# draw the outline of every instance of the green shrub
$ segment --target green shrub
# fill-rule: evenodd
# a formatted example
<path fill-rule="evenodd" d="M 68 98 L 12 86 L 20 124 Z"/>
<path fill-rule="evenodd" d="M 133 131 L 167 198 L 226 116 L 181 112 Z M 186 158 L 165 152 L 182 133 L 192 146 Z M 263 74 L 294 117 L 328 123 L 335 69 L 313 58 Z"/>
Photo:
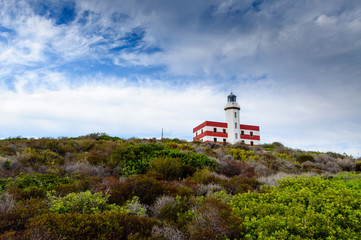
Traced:
<path fill-rule="evenodd" d="M 217 184 L 221 184 L 224 180 L 225 179 L 221 178 L 215 174 L 211 174 L 211 173 L 208 169 L 204 168 L 206 169 L 199 170 L 196 172 L 194 174 L 192 178 L 198 183 L 201 184 L 208 184 L 212 183 Z M 196 189 L 199 186 L 195 186 Z"/>
<path fill-rule="evenodd" d="M 181 227 L 185 225 L 188 221 L 192 220 L 194 216 L 193 212 L 189 207 L 187 203 L 184 199 L 181 199 L 181 197 L 177 196 L 175 200 L 163 205 L 160 209 L 158 216 L 158 218 L 167 222 L 173 225 L 177 225 Z"/>
<path fill-rule="evenodd" d="M 314 162 L 315 162 L 315 160 L 313 156 L 308 154 L 302 154 L 298 156 L 297 156 L 296 160 L 298 161 L 296 162 L 303 163 L 307 161 Z"/>
<path fill-rule="evenodd" d="M 4 178 L 0 178 L 0 192 L 4 191 L 7 184 L 12 181 L 12 178 L 8 178 L 6 179 Z"/>
<path fill-rule="evenodd" d="M 178 150 L 167 147 L 161 144 L 148 143 L 146 144 L 139 144 L 135 145 L 127 143 L 121 143 L 113 152 L 108 159 L 107 165 L 111 167 L 116 167 L 118 166 L 121 170 L 122 174 L 127 176 L 135 174 L 143 174 L 147 172 L 149 168 L 149 163 L 151 159 L 162 157 L 168 157 L 177 159 L 181 159 L 183 165 L 191 166 L 197 168 L 209 167 L 216 168 L 217 164 L 206 156 L 202 154 L 199 154 L 192 152 L 183 153 Z"/>
<path fill-rule="evenodd" d="M 46 195 L 46 191 L 43 189 L 39 187 L 35 186 L 31 186 L 23 189 L 24 188 L 11 187 L 11 185 L 8 189 L 9 193 L 11 193 L 17 201 L 18 200 L 22 200 L 34 198 L 44 198 Z"/>
<path fill-rule="evenodd" d="M 42 164 L 52 166 L 50 165 L 59 164 L 63 164 L 65 160 L 63 157 L 56 153 L 48 149 L 42 150 L 36 150 L 38 149 L 27 147 L 29 148 L 25 148 L 19 158 L 19 161 L 27 166 L 32 166 L 32 167 L 36 164 Z"/>
<path fill-rule="evenodd" d="M 141 203 L 144 204 L 151 205 L 155 201 L 157 197 L 163 195 L 167 191 L 167 187 L 160 182 L 153 178 L 149 177 L 145 175 L 138 175 L 136 176 L 127 178 L 118 185 L 111 188 L 109 199 L 109 203 L 115 203 L 119 205 L 123 205 L 126 201 L 134 197 L 134 196 L 138 196 Z"/>
<path fill-rule="evenodd" d="M 115 210 L 119 211 L 120 209 L 119 207 L 113 204 L 107 204 L 107 196 L 100 193 L 96 193 L 92 194 L 89 190 L 85 192 L 75 193 L 71 193 L 63 197 L 57 197 L 53 195 L 48 192 L 47 197 L 49 200 L 49 207 L 50 211 L 60 213 L 71 213 L 73 212 L 90 214 L 95 213 L 101 213 L 107 210 Z"/>
<path fill-rule="evenodd" d="M 321 177 L 311 177 L 285 178 L 280 181 L 278 187 L 267 190 L 262 193 L 252 192 L 235 195 L 230 202 L 234 215 L 244 220 L 243 224 L 244 230 L 241 237 L 251 239 L 357 239 L 361 230 L 360 218 L 361 212 L 359 201 L 361 197 L 360 184 L 360 176 L 349 181 L 351 175 L 347 175 L 348 177 L 341 176 L 330 179 L 324 179 Z"/>
<path fill-rule="evenodd" d="M 87 214 L 73 213 L 61 214 L 53 212 L 33 217 L 28 225 L 28 232 L 34 231 L 34 229 L 46 229 L 52 233 L 65 238 L 66 239 L 76 239 L 80 240 L 87 239 L 87 240 L 94 239 L 125 239 L 123 240 L 129 239 L 133 236 L 137 236 L 137 239 L 151 237 L 151 229 L 156 223 L 156 219 L 131 215 L 125 215 L 124 213 L 114 212 L 105 212 L 101 214 Z"/>
<path fill-rule="evenodd" d="M 39 173 L 35 174 L 25 174 L 21 173 L 23 174 L 18 175 L 15 179 L 11 185 L 18 188 L 25 189 L 32 187 L 37 187 L 42 189 L 45 191 L 54 190 L 55 187 L 61 185 L 66 184 L 70 184 L 73 182 L 68 178 L 70 177 L 60 177 L 54 174 L 49 173 L 47 174 L 43 174 Z"/>
<path fill-rule="evenodd" d="M 150 170 L 158 172 L 164 175 L 164 177 L 168 180 L 174 180 L 180 178 L 182 173 L 182 162 L 180 159 L 168 157 L 160 157 L 152 159 L 149 163 L 149 166 Z"/>
<path fill-rule="evenodd" d="M 357 161 L 356 164 L 356 171 L 361 171 L 361 161 Z"/>
<path fill-rule="evenodd" d="M 241 149 L 234 148 L 229 151 L 229 155 L 230 155 L 236 159 L 241 161 L 243 162 L 251 160 L 260 160 L 260 158 L 256 155 L 254 151 L 249 150 L 249 151 L 242 149 Z"/>
<path fill-rule="evenodd" d="M 201 184 L 205 184 L 210 183 L 209 178 L 210 180 L 210 171 L 207 169 L 204 169 L 200 170 L 194 173 L 193 179 L 197 182 Z"/>

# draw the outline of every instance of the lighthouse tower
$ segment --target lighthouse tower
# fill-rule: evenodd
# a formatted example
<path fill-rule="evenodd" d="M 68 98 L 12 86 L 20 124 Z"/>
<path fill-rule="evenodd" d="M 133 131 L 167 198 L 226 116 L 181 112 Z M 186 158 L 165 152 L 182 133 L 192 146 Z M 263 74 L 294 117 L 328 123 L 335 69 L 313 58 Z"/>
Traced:
<path fill-rule="evenodd" d="M 240 132 L 240 120 L 239 122 L 240 116 L 239 118 L 240 106 L 237 104 L 236 99 L 236 95 L 234 95 L 231 91 L 231 93 L 227 98 L 227 103 L 224 109 L 225 111 L 225 116 L 227 125 L 228 135 L 228 142 L 232 144 L 233 144 L 240 141 L 241 137 Z"/>

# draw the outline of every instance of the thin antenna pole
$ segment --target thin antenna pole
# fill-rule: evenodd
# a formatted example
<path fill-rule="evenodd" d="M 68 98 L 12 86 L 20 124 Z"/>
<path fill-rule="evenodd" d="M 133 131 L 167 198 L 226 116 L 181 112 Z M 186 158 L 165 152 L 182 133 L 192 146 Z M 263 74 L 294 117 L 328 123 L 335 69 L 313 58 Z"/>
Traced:
<path fill-rule="evenodd" d="M 163 140 L 163 127 L 162 129 L 161 136 L 161 140 Z"/>

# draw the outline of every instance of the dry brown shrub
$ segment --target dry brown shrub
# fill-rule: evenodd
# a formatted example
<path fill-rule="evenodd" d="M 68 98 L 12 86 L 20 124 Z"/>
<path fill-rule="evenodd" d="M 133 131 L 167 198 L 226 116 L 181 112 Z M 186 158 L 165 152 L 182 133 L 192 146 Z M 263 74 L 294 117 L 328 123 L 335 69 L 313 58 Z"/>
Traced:
<path fill-rule="evenodd" d="M 64 170 L 68 173 L 72 174 L 77 173 L 82 176 L 97 176 L 103 178 L 112 175 L 116 174 L 116 170 L 115 172 L 114 169 L 110 169 L 109 167 L 101 166 L 92 166 L 88 161 L 83 159 L 84 160 L 73 162 L 75 161 L 67 161 L 64 165 Z"/>
<path fill-rule="evenodd" d="M 263 161 L 253 161 L 251 162 L 247 162 L 249 166 L 250 166 L 254 168 L 255 175 L 260 176 L 268 176 L 275 173 L 275 171 L 268 168 L 261 162 Z"/>
<path fill-rule="evenodd" d="M 231 214 L 231 208 L 226 204 L 224 204 L 220 201 L 212 198 L 208 198 L 204 200 L 203 204 L 195 209 L 195 217 L 193 221 L 188 225 L 188 231 L 190 239 L 229 239 L 240 238 L 241 228 L 241 220 Z"/>
<path fill-rule="evenodd" d="M 165 205 L 168 205 L 173 204 L 174 200 L 175 202 L 175 198 L 170 196 L 161 196 L 157 198 L 155 202 L 150 208 L 150 209 L 152 216 L 154 216 L 158 218 L 160 216 L 161 210 Z"/>
<path fill-rule="evenodd" d="M 356 167 L 356 161 L 353 159 L 348 158 L 344 158 L 344 159 L 339 158 L 335 160 L 338 162 L 336 163 L 338 163 L 342 170 L 343 171 L 355 171 Z"/>
<path fill-rule="evenodd" d="M 209 184 L 200 184 L 196 190 L 196 194 L 199 196 L 202 195 L 204 196 L 208 194 L 209 193 L 218 192 L 216 191 L 225 190 L 223 189 L 225 188 L 220 185 L 211 183 Z"/>
<path fill-rule="evenodd" d="M 249 166 L 247 163 L 242 162 L 234 160 L 224 160 L 219 163 L 219 172 L 222 174 L 227 176 L 228 177 L 232 177 L 237 175 L 243 177 L 252 177 L 255 175 L 254 168 Z"/>
<path fill-rule="evenodd" d="M 161 227 L 156 225 L 153 227 L 152 232 L 152 236 L 158 239 L 158 238 L 166 240 L 182 240 L 186 239 L 185 235 L 178 229 L 175 227 L 168 224 L 165 224 L 165 225 Z"/>
<path fill-rule="evenodd" d="M 11 211 L 15 206 L 16 201 L 15 200 L 9 193 L 5 192 L 0 194 L 0 214 L 7 213 Z"/>

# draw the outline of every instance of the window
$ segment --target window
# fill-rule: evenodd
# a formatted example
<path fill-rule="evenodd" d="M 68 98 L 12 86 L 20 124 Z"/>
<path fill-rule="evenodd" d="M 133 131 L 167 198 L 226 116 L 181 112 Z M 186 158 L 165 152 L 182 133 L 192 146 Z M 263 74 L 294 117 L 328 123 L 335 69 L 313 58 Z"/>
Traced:
<path fill-rule="evenodd" d="M 244 140 L 241 141 L 244 145 L 245 141 Z"/>
<path fill-rule="evenodd" d="M 214 128 L 213 131 L 215 133 L 217 133 L 217 128 Z"/>
<path fill-rule="evenodd" d="M 235 124 L 235 129 L 237 129 L 237 121 Z"/>
<path fill-rule="evenodd" d="M 198 132 L 196 132 L 196 138 L 198 136 Z"/>
<path fill-rule="evenodd" d="M 223 143 L 226 143 L 226 139 L 223 139 Z"/>
<path fill-rule="evenodd" d="M 237 118 L 237 112 L 234 113 L 235 118 Z"/>
<path fill-rule="evenodd" d="M 243 137 L 244 135 L 244 131 L 242 129 L 241 134 Z"/>
<path fill-rule="evenodd" d="M 254 142 L 253 141 L 250 142 L 252 147 L 253 145 L 254 147 Z"/>
<path fill-rule="evenodd" d="M 217 143 L 217 138 L 214 138 L 214 142 Z"/>
<path fill-rule="evenodd" d="M 251 130 L 250 134 L 251 138 L 253 136 L 253 132 Z"/>
<path fill-rule="evenodd" d="M 226 134 L 226 129 L 223 129 L 223 134 Z"/>
<path fill-rule="evenodd" d="M 238 139 L 237 133 L 235 133 L 235 139 Z"/>
<path fill-rule="evenodd" d="M 201 134 L 203 134 L 203 129 L 201 129 Z"/>

